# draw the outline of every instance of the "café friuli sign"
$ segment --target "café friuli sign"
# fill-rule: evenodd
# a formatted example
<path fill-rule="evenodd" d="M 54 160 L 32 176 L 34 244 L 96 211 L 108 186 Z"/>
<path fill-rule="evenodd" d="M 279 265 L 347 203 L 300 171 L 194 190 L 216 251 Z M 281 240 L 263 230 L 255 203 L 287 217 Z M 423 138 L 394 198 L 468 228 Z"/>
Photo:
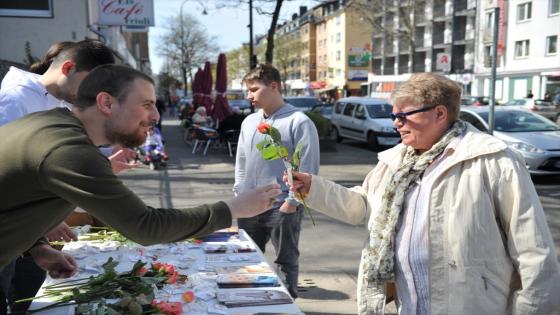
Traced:
<path fill-rule="evenodd" d="M 98 0 L 98 5 L 99 19 L 97 24 L 102 25 L 136 26 L 155 26 L 154 21 L 154 7 L 153 0 Z"/>

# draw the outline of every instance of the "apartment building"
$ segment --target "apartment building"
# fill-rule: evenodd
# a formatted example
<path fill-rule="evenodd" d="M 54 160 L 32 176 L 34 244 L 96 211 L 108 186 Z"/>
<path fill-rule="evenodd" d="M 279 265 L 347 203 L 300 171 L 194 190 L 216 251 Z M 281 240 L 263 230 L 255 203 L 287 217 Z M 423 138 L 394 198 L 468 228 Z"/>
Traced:
<path fill-rule="evenodd" d="M 475 35 L 476 23 L 476 0 L 419 0 L 407 1 L 385 0 L 383 1 L 368 1 L 373 16 L 369 19 L 374 28 L 373 33 L 372 72 L 364 89 L 365 94 L 376 97 L 388 97 L 394 89 L 409 78 L 412 72 L 439 72 L 463 84 L 464 89 L 467 93 L 471 90 L 472 75 L 474 68 Z"/>
<path fill-rule="evenodd" d="M 547 92 L 552 98 L 560 92 L 560 55 L 558 51 L 558 38 L 560 34 L 560 0 L 482 0 L 478 9 L 480 20 L 479 28 L 477 33 L 482 35 L 477 39 L 476 58 L 480 61 L 476 63 L 473 95 L 489 95 L 490 87 L 490 65 L 492 39 L 491 34 L 494 27 L 494 8 L 500 8 L 500 18 L 497 26 L 500 36 L 498 43 L 497 64 L 496 99 L 506 101 L 517 98 L 525 98 L 530 90 L 535 98 L 543 98 Z"/>
<path fill-rule="evenodd" d="M 325 1 L 312 9 L 316 20 L 317 80 L 311 86 L 321 87 L 314 92 L 322 97 L 329 99 L 353 95 L 359 95 L 362 83 L 367 81 L 370 63 L 371 38 L 372 28 L 367 23 L 363 23 L 357 13 L 346 9 L 346 1 L 335 0 L 337 1 Z"/>
<path fill-rule="evenodd" d="M 151 74 L 148 50 L 148 44 L 147 29 L 132 33 L 119 26 L 107 26 L 95 25 L 99 18 L 98 5 L 97 0 L 61 0 L 53 1 L 49 0 L 23 1 L 8 0 L 0 2 L 0 78 L 4 76 L 10 65 L 25 67 L 28 57 L 41 58 L 53 43 L 63 41 L 79 41 L 87 38 L 101 40 L 111 47 L 120 63 L 127 64 L 146 73 Z M 150 0 L 141 0 L 145 2 Z"/>

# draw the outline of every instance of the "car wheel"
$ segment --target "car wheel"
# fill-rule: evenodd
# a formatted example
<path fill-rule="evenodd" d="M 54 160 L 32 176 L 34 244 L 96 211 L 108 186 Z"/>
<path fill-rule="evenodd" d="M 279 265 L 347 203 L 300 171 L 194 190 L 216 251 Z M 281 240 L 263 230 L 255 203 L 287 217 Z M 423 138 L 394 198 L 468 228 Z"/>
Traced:
<path fill-rule="evenodd" d="M 379 145 L 378 143 L 377 136 L 371 131 L 369 131 L 367 135 L 367 142 L 370 149 L 377 149 Z"/>
<path fill-rule="evenodd" d="M 334 127 L 333 129 L 336 141 L 336 143 L 341 143 L 343 139 L 340 135 L 339 130 L 338 132 L 338 128 Z"/>

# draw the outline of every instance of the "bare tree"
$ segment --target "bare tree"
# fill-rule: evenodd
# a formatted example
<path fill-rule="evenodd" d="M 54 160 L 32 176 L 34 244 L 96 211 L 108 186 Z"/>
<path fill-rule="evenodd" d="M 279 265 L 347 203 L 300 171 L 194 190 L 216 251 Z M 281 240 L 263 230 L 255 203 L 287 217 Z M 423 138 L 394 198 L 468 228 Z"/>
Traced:
<path fill-rule="evenodd" d="M 274 66 L 280 71 L 284 87 L 283 92 L 289 92 L 285 90 L 287 86 L 286 82 L 289 76 L 291 70 L 297 69 L 298 72 L 300 69 L 301 53 L 303 49 L 303 44 L 300 39 L 301 38 L 295 36 L 293 32 L 288 34 L 285 34 L 276 38 L 276 59 Z"/>
<path fill-rule="evenodd" d="M 374 33 L 383 33 L 386 39 L 385 44 L 393 45 L 392 39 L 397 39 L 400 47 L 405 46 L 408 48 L 410 64 L 414 70 L 415 60 L 415 19 L 424 16 L 424 10 L 425 0 L 399 0 L 397 4 L 388 3 L 384 0 L 349 0 L 347 3 L 348 10 L 355 14 L 363 21 L 371 25 L 373 29 Z M 394 23 L 395 13 L 398 18 L 398 24 Z M 401 45 L 401 43 L 406 43 L 406 45 Z"/>
<path fill-rule="evenodd" d="M 183 14 L 183 20 L 181 20 L 180 14 L 166 21 L 165 32 L 160 38 L 159 48 L 158 53 L 165 58 L 171 65 L 180 69 L 185 94 L 187 90 L 187 76 L 192 83 L 193 73 L 193 68 L 201 64 L 218 52 L 218 48 L 215 42 L 215 38 L 209 35 L 204 27 L 192 16 L 188 14 Z"/>

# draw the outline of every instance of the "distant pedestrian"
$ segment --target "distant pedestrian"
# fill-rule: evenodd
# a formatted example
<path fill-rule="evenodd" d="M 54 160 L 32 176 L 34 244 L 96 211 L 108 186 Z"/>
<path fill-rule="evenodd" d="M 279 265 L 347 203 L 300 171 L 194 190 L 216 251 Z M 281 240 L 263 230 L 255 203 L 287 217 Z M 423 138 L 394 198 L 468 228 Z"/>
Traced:
<path fill-rule="evenodd" d="M 532 90 L 529 90 L 527 94 L 526 98 L 533 98 L 534 94 L 533 96 Z"/>

